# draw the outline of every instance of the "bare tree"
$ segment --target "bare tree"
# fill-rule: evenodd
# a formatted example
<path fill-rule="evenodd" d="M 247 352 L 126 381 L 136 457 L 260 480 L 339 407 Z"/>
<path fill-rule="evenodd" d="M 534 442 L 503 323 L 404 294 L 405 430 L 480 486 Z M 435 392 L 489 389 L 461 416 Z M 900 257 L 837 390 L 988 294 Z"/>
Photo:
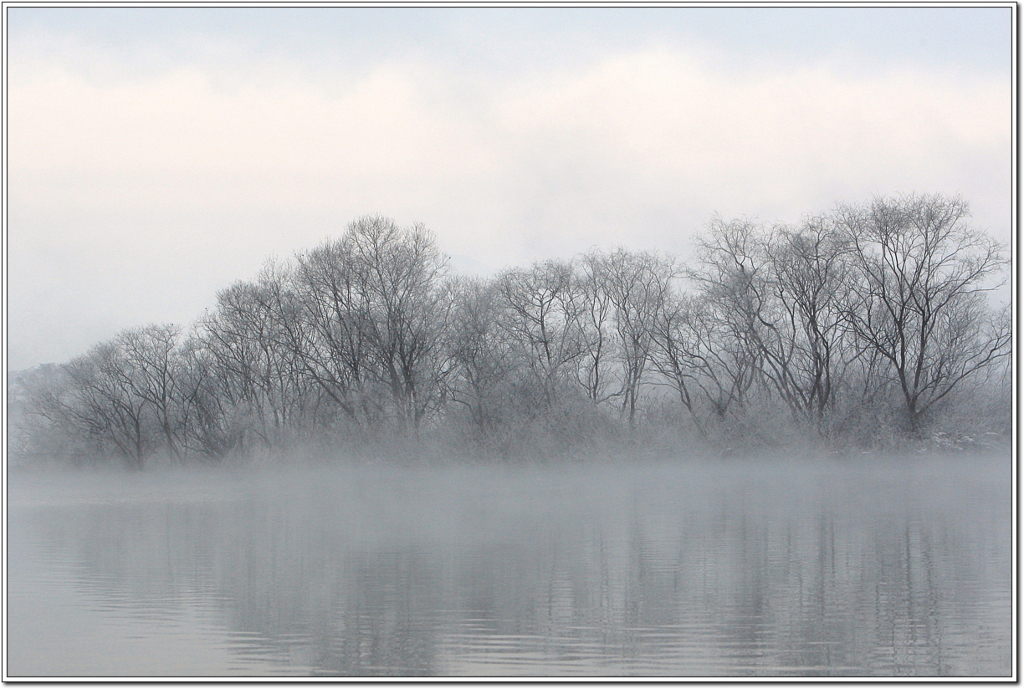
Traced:
<path fill-rule="evenodd" d="M 59 441 L 42 444 L 25 434 L 18 436 L 25 454 L 39 448 L 84 455 L 83 448 L 114 450 L 136 469 L 163 447 L 171 456 L 216 458 L 258 443 L 278 446 L 319 433 L 369 440 L 389 428 L 404 436 L 464 409 L 474 430 L 504 451 L 525 437 L 541 442 L 586 439 L 616 412 L 633 429 L 653 384 L 671 388 L 701 436 L 713 436 L 716 428 L 750 438 L 769 426 L 752 422 L 779 409 L 801 427 L 831 434 L 879 418 L 879 401 L 906 407 L 909 427 L 920 436 L 927 417 L 940 406 L 963 404 L 973 394 L 997 407 L 1010 370 L 1011 308 L 993 311 L 987 300 L 1004 276 L 1003 246 L 967 226 L 967 204 L 957 197 L 915 195 L 877 199 L 867 206 L 842 206 L 790 228 L 715 217 L 700 237 L 693 266 L 685 271 L 670 257 L 621 249 L 506 270 L 491 280 L 453 279 L 433 235 L 422 226 L 401 227 L 384 216 L 363 217 L 349 225 L 344 234 L 219 292 L 216 306 L 183 337 L 179 327 L 159 324 L 128 330 L 15 392 L 16 421 L 36 435 L 49 429 Z"/>
<path fill-rule="evenodd" d="M 369 295 L 363 289 L 355 261 L 344 241 L 339 239 L 326 242 L 314 249 L 298 255 L 294 290 L 298 307 L 295 318 L 285 319 L 288 341 L 303 370 L 303 374 L 313 381 L 356 428 L 379 421 L 383 412 L 379 407 L 379 396 L 373 394 L 375 374 L 370 330 L 371 308 Z"/>
<path fill-rule="evenodd" d="M 98 439 L 89 436 L 88 431 L 75 416 L 73 383 L 69 377 L 66 365 L 45 364 L 37 368 L 9 375 L 7 406 L 8 436 L 8 452 L 12 457 L 40 459 L 65 457 L 75 459 L 83 452 L 87 453 Z"/>
<path fill-rule="evenodd" d="M 342 239 L 331 241 L 299 256 L 295 287 L 301 313 L 289 326 L 289 339 L 306 372 L 355 424 L 375 426 L 391 412 L 400 430 L 417 430 L 426 416 L 440 408 L 448 369 L 440 345 L 450 320 L 453 294 L 446 282 L 447 260 L 438 249 L 433 235 L 421 226 L 401 228 L 388 218 L 366 217 L 351 224 Z"/>
<path fill-rule="evenodd" d="M 180 436 L 182 417 L 180 379 L 181 367 L 177 349 L 177 341 L 181 330 L 177 325 L 153 325 L 124 331 L 117 336 L 117 343 L 123 352 L 125 364 L 130 368 L 131 373 L 128 379 L 132 394 L 149 403 L 154 414 L 168 452 L 179 462 L 182 458 L 179 435 Z"/>
<path fill-rule="evenodd" d="M 738 407 L 743 407 L 756 375 L 755 360 L 746 346 L 727 329 L 722 327 L 724 321 L 717 313 L 717 305 L 701 297 L 679 294 L 670 296 L 655 322 L 652 332 L 652 363 L 665 382 L 673 388 L 701 436 L 707 437 L 710 418 L 721 421 Z"/>
<path fill-rule="evenodd" d="M 621 409 L 632 427 L 635 422 L 638 401 L 651 351 L 653 329 L 670 293 L 671 281 L 676 277 L 673 262 L 645 252 L 630 252 L 621 248 L 603 258 L 603 286 L 612 307 L 617 343 L 617 355 L 620 365 L 620 387 L 615 396 L 621 399 Z"/>
<path fill-rule="evenodd" d="M 502 315 L 499 322 L 509 338 L 522 352 L 544 407 L 550 409 L 559 390 L 569 383 L 569 376 L 584 349 L 579 324 L 580 304 L 574 291 L 573 265 L 566 262 L 547 261 L 543 263 L 536 263 L 528 269 L 510 269 L 497 276 L 497 289 L 502 301 Z"/>
<path fill-rule="evenodd" d="M 714 355 L 715 364 L 709 371 L 721 366 L 728 366 L 728 372 L 716 371 L 714 387 L 718 389 L 720 416 L 734 403 L 744 406 L 755 381 L 763 376 L 764 342 L 772 335 L 764 329 L 771 324 L 771 274 L 763 227 L 748 220 L 735 220 L 728 223 L 717 217 L 709 223 L 707 232 L 697 240 L 697 266 L 687 272 L 687 277 L 697 286 L 700 308 L 693 313 L 700 318 L 695 323 L 702 348 L 706 350 L 716 349 L 728 353 L 725 357 Z"/>
<path fill-rule="evenodd" d="M 73 360 L 65 367 L 72 384 L 72 396 L 66 407 L 69 418 L 88 435 L 100 443 L 110 444 L 121 454 L 130 468 L 142 470 L 146 458 L 154 444 L 156 426 L 151 403 L 138 394 L 134 370 L 118 341 L 114 340 L 96 346 L 86 354 Z"/>
<path fill-rule="evenodd" d="M 306 421 L 304 416 L 309 386 L 301 376 L 297 353 L 290 336 L 294 318 L 287 306 L 289 301 L 285 293 L 290 277 L 288 268 L 269 262 L 255 280 L 239 282 L 218 294 L 217 308 L 202 319 L 199 338 L 204 343 L 209 356 L 211 382 L 217 384 L 220 394 L 231 413 L 249 418 L 248 431 L 266 445 L 272 445 L 296 432 Z"/>
<path fill-rule="evenodd" d="M 849 310 L 850 279 L 849 246 L 832 218 L 826 216 L 807 219 L 799 229 L 778 228 L 767 243 L 770 272 L 769 279 L 773 308 L 765 311 L 772 317 L 761 316 L 759 327 L 753 332 L 762 354 L 766 375 L 780 396 L 796 416 L 812 419 L 820 430 L 827 410 L 835 402 L 842 375 L 852 351 L 848 346 L 850 337 L 846 316 Z"/>
<path fill-rule="evenodd" d="M 1000 244 L 968 226 L 968 204 L 960 198 L 937 195 L 909 195 L 890 198 L 879 198 L 866 208 L 842 207 L 837 211 L 851 243 L 857 278 L 854 285 L 857 308 L 850 310 L 850 322 L 860 340 L 887 361 L 900 388 L 913 432 L 922 433 L 924 415 L 966 379 L 1009 354 L 1010 329 L 985 306 L 985 293 L 995 288 L 1006 263 Z"/>
<path fill-rule="evenodd" d="M 698 268 L 691 272 L 708 306 L 716 313 L 725 332 L 748 353 L 742 361 L 754 364 L 753 370 L 761 384 L 787 407 L 796 421 L 809 421 L 821 432 L 827 411 L 835 404 L 844 372 L 856 355 L 848 325 L 851 267 L 849 242 L 832 216 L 809 218 L 798 228 L 778 227 L 772 229 L 743 219 L 727 223 L 716 218 L 699 242 Z"/>
<path fill-rule="evenodd" d="M 456 373 L 450 385 L 452 400 L 467 409 L 474 424 L 482 433 L 492 429 L 506 411 L 507 402 L 505 392 L 510 381 L 517 376 L 516 369 L 520 361 L 516 356 L 513 346 L 499 325 L 501 302 L 496 285 L 492 282 L 475 279 L 461 281 L 458 285 L 453 325 L 450 332 L 450 351 L 456 367 Z"/>
<path fill-rule="evenodd" d="M 579 315 L 578 319 L 582 347 L 576 373 L 577 381 L 594 404 L 598 404 L 611 398 L 612 394 L 608 392 L 611 374 L 608 361 L 614 356 L 613 311 L 611 296 L 606 288 L 606 255 L 598 251 L 591 251 L 580 259 L 576 272 L 575 289 L 578 293 Z"/>
<path fill-rule="evenodd" d="M 182 415 L 183 443 L 190 455 L 208 459 L 220 459 L 232 451 L 243 446 L 247 429 L 244 424 L 240 424 L 237 415 L 238 407 L 228 391 L 235 386 L 223 377 L 225 373 L 204 336 L 194 334 L 185 340 L 180 349 L 181 369 L 179 381 Z"/>
<path fill-rule="evenodd" d="M 448 368 L 439 347 L 450 320 L 453 295 L 446 281 L 448 261 L 438 248 L 435 237 L 420 224 L 407 229 L 398 227 L 393 220 L 376 216 L 360 219 L 351 225 L 344 239 L 347 251 L 352 258 L 360 290 L 370 307 L 369 317 L 365 322 L 377 362 L 376 371 L 382 383 L 389 389 L 400 430 L 418 430 L 424 418 L 440 405 Z"/>

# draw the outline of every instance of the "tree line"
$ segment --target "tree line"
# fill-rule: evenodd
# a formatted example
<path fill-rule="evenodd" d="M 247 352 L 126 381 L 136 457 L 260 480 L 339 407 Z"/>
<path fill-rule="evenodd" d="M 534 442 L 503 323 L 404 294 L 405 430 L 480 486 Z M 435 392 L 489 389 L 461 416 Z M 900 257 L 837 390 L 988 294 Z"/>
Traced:
<path fill-rule="evenodd" d="M 486 279 L 454 275 L 432 234 L 422 226 L 401 227 L 386 217 L 364 217 L 350 224 L 345 233 L 220 291 L 216 305 L 188 328 L 162 324 L 129 329 L 65 364 L 38 370 L 22 379 L 26 392 L 18 447 L 25 453 L 94 456 L 115 454 L 136 469 L 154 455 L 215 461 L 228 455 L 309 443 L 358 449 L 387 439 L 416 444 L 441 438 L 474 452 L 514 454 L 538 437 L 568 448 L 615 438 L 671 437 L 671 443 L 719 447 L 773 445 L 795 437 L 841 446 L 936 438 L 944 421 L 970 416 L 992 432 L 1003 433 L 1009 424 L 1010 307 L 991 308 L 989 293 L 1003 283 L 1008 263 L 1002 245 L 968 225 L 968 205 L 957 196 L 905 195 L 837 207 L 792 226 L 713 218 L 687 264 L 663 254 L 617 249 L 508 269 Z"/>

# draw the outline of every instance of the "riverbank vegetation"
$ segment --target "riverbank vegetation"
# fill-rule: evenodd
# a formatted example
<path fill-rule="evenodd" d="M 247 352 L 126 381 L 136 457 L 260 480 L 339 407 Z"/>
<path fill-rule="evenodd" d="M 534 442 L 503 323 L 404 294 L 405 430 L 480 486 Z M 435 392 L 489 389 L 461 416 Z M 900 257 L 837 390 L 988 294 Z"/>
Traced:
<path fill-rule="evenodd" d="M 129 329 L 65 364 L 49 365 L 12 375 L 9 385 L 9 454 L 23 462 L 52 456 L 79 462 L 117 455 L 132 469 L 162 460 L 216 462 L 232 457 L 306 449 L 323 456 L 357 453 L 404 455 L 412 452 L 500 459 L 647 448 L 657 451 L 737 453 L 798 447 L 889 450 L 924 444 L 939 448 L 981 448 L 1005 443 L 1010 429 L 1010 306 L 993 306 L 991 292 L 1004 282 L 1009 269 L 1003 246 L 968 225 L 968 205 L 956 196 L 906 195 L 838 207 L 789 227 L 714 218 L 685 262 L 662 254 L 615 249 L 506 269 L 488 279 L 454 275 L 432 234 L 423 226 L 401 227 L 384 216 L 358 219 L 343 234 L 220 291 L 216 305 L 190 326 L 154 325 Z"/>

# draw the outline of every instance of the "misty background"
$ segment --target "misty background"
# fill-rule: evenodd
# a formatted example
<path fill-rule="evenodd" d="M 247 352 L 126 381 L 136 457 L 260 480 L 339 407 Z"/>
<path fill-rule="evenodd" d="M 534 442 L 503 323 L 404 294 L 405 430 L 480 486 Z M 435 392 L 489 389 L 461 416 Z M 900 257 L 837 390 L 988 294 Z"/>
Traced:
<path fill-rule="evenodd" d="M 285 257 L 342 232 L 351 219 L 376 212 L 431 228 L 459 272 L 488 276 L 507 266 L 617 246 L 689 256 L 693 238 L 715 214 L 792 224 L 839 201 L 860 202 L 879 194 L 940 191 L 970 200 L 973 226 L 1005 243 L 1011 240 L 1011 8 L 854 8 L 440 9 L 8 8 L 8 371 L 67 360 L 125 328 L 152 322 L 188 323 L 215 304 L 217 291 L 259 270 L 268 254 Z"/>
<path fill-rule="evenodd" d="M 958 8 L 7 8 L 7 430 L 4 679 L 103 676 L 895 676 L 1014 677 L 1011 307 L 1014 8 L 1009 6 Z"/>

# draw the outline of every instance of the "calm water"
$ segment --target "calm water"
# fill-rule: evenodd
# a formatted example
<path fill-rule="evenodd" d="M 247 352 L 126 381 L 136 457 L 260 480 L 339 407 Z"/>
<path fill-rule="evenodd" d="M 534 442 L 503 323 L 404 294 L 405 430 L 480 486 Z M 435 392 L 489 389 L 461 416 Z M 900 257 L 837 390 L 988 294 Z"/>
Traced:
<path fill-rule="evenodd" d="M 835 675 L 1004 676 L 1011 672 L 1011 534 L 1010 459 L 923 459 L 883 462 L 729 462 L 590 467 L 184 471 L 178 473 L 11 475 L 8 505 L 8 672 L 10 676 L 434 675 L 651 676 Z"/>

